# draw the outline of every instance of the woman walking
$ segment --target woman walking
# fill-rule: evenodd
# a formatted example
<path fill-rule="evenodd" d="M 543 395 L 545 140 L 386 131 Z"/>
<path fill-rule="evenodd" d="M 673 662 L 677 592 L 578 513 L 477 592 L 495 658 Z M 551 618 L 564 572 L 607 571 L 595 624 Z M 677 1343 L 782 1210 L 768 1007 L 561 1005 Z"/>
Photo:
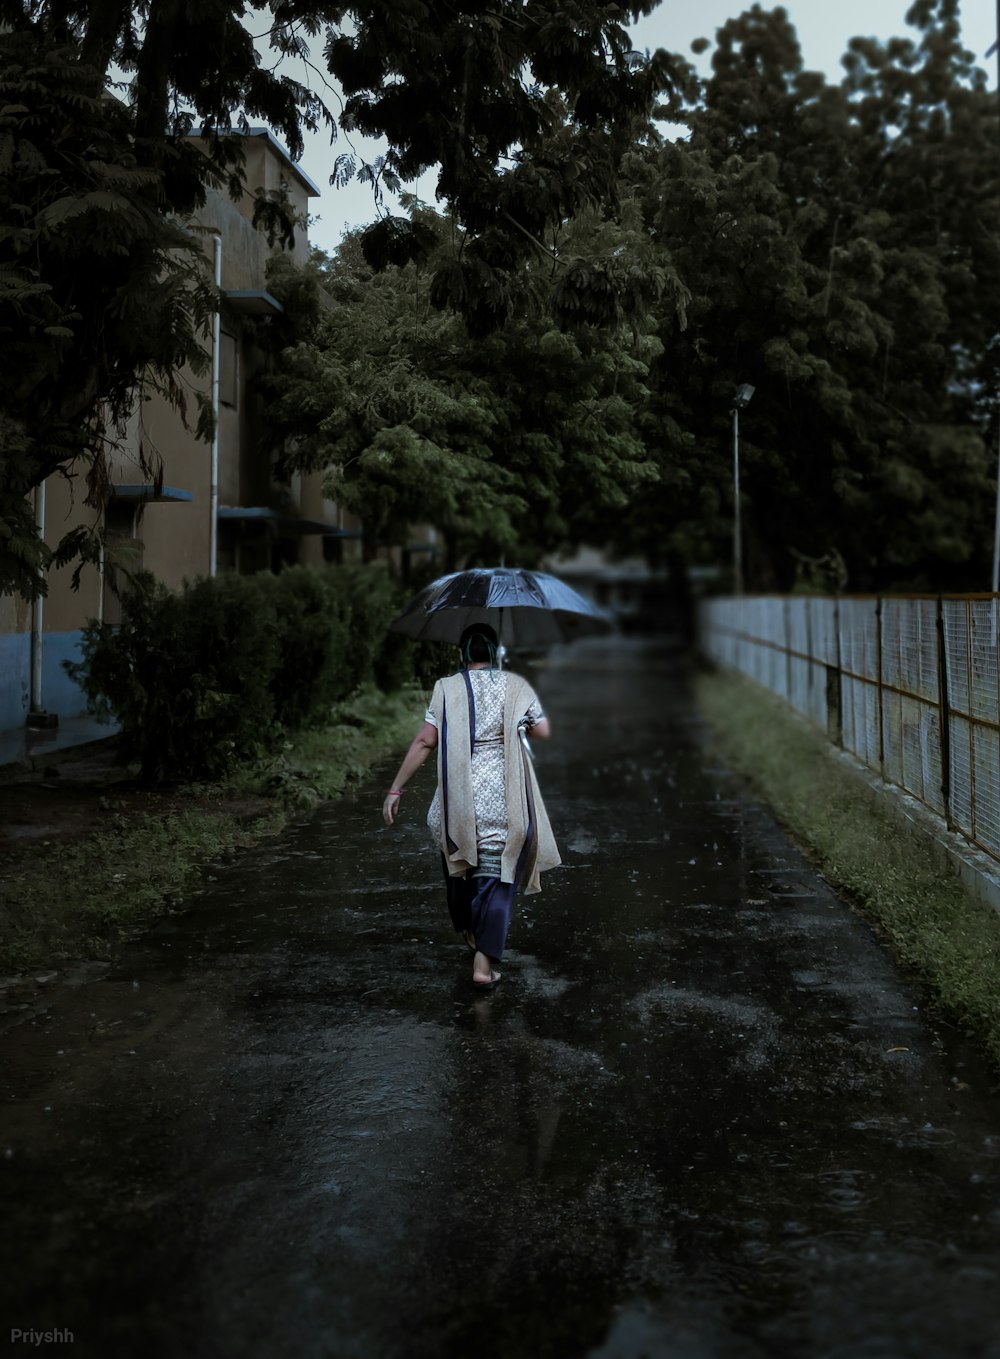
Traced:
<path fill-rule="evenodd" d="M 462 669 L 436 683 L 423 725 L 404 758 L 382 807 L 386 825 L 393 825 L 405 785 L 433 750 L 437 750 L 438 783 L 426 820 L 443 859 L 450 917 L 474 954 L 472 980 L 477 989 L 491 990 L 501 978 L 497 965 L 502 960 L 516 891 L 538 892 L 540 873 L 561 862 L 540 794 L 530 754 L 521 738 L 544 739 L 550 735 L 550 725 L 530 684 L 520 676 L 501 670 L 497 662 L 498 639 L 487 624 L 472 624 L 461 636 Z"/>

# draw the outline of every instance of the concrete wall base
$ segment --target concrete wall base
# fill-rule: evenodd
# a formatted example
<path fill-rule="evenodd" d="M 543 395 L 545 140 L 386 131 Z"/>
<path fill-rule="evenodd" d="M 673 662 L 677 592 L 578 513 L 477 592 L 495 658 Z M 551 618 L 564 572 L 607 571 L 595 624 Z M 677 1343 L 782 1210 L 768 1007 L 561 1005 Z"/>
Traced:
<path fill-rule="evenodd" d="M 87 710 L 86 696 L 63 668 L 63 661 L 80 661 L 81 655 L 82 629 L 68 632 L 44 634 L 42 657 L 42 713 L 62 721 L 83 716 Z M 23 632 L 0 636 L 0 737 L 20 730 L 28 724 L 30 712 L 31 664 L 30 634 Z"/>

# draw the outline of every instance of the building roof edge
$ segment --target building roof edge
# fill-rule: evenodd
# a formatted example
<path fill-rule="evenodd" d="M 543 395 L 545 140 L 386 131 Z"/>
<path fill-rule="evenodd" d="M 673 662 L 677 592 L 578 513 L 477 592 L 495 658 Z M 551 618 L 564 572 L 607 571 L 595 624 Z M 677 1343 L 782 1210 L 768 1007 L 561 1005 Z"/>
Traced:
<path fill-rule="evenodd" d="M 296 176 L 306 188 L 309 197 L 322 197 L 322 191 L 311 178 L 291 156 L 287 150 L 269 128 L 261 125 L 249 126 L 247 133 L 235 132 L 235 135 L 264 138 L 286 166 L 290 172 Z M 199 131 L 193 129 L 188 135 L 197 139 L 202 139 Z"/>

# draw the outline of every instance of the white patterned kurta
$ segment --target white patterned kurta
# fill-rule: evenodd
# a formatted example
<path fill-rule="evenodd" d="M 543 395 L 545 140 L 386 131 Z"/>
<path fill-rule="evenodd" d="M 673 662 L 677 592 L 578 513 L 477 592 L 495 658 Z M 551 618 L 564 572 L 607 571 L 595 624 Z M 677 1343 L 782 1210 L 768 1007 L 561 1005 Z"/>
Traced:
<path fill-rule="evenodd" d="M 507 673 L 497 670 L 471 669 L 467 672 L 471 682 L 474 705 L 474 724 L 475 742 L 472 754 L 472 774 L 478 855 L 479 861 L 473 876 L 499 876 L 501 858 L 507 837 L 503 715 L 507 688 Z M 436 844 L 440 845 L 442 828 L 441 793 L 440 786 L 436 791 L 428 813 L 427 823 Z M 523 716 L 528 726 L 533 726 L 544 717 L 543 711 L 536 699 Z M 428 708 L 425 720 L 436 726 L 434 714 Z"/>

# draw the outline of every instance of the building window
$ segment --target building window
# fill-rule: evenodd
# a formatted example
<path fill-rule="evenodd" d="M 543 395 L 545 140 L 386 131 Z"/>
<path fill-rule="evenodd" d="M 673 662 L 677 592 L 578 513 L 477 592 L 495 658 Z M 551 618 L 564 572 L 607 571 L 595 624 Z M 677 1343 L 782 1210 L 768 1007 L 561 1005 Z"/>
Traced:
<path fill-rule="evenodd" d="M 221 331 L 220 336 L 219 365 L 219 399 L 221 404 L 235 408 L 238 404 L 238 342 L 234 335 Z"/>

